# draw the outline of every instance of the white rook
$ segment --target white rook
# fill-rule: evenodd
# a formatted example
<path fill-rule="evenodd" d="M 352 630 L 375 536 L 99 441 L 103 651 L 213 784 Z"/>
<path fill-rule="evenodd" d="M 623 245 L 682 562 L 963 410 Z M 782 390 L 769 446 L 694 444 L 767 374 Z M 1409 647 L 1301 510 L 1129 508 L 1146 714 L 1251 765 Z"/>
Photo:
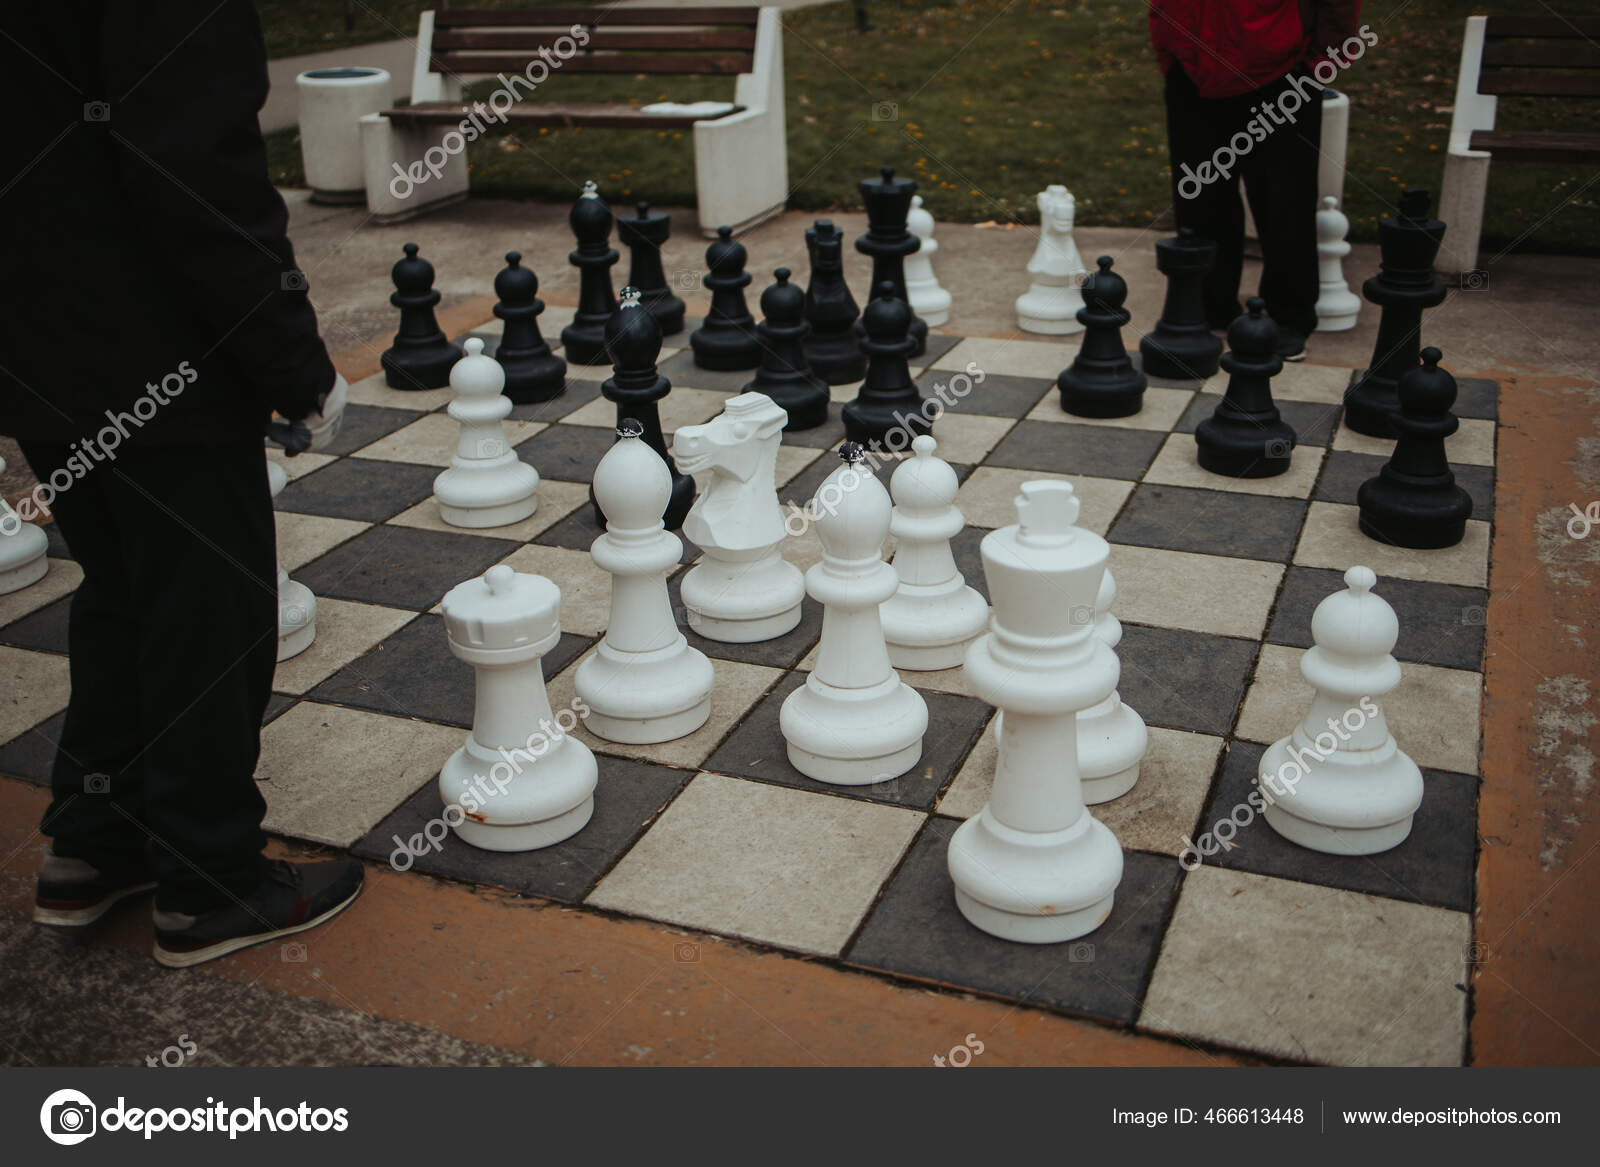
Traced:
<path fill-rule="evenodd" d="M 1079 504 L 1069 483 L 1058 481 L 1025 482 L 1015 504 L 1019 523 L 991 532 L 980 545 L 993 611 L 990 630 L 969 648 L 965 667 L 979 694 L 1003 713 L 992 793 L 983 810 L 956 830 L 947 854 L 959 910 L 976 927 L 1004 939 L 1032 943 L 1061 942 L 1090 933 L 1108 917 L 1123 870 L 1122 850 L 1112 832 L 1086 810 L 1079 769 L 1076 715 L 1114 693 L 1120 671 L 1115 655 L 1094 632 L 1095 601 L 1109 554 L 1107 541 L 1076 526 Z"/>
<path fill-rule="evenodd" d="M 704 654 L 691 646 L 676 625 L 665 580 L 683 553 L 680 538 L 664 528 L 663 517 L 671 496 L 672 478 L 665 461 L 642 439 L 643 424 L 628 417 L 618 429 L 619 439 L 598 462 L 593 478 L 594 495 L 607 521 L 607 530 L 591 544 L 593 562 L 611 575 L 610 620 L 603 640 L 581 664 L 574 679 L 577 696 L 591 709 L 586 722 L 589 731 L 606 740 L 634 744 L 660 743 L 682 737 L 700 728 L 709 718 L 714 669 Z"/>
<path fill-rule="evenodd" d="M 549 846 L 578 833 L 591 819 L 598 767 L 592 752 L 570 732 L 577 715 L 566 726 L 552 716 L 542 672 L 542 659 L 559 641 L 560 590 L 550 580 L 500 565 L 451 589 L 441 603 L 451 651 L 476 669 L 476 698 L 473 727 L 465 743 L 444 765 L 438 783 L 447 822 L 464 842 L 492 851 L 527 851 Z"/>
<path fill-rule="evenodd" d="M 1424 792 L 1420 768 L 1395 744 L 1378 699 L 1398 685 L 1402 670 L 1390 653 L 1398 638 L 1398 619 L 1388 603 L 1370 591 L 1378 579 L 1371 569 L 1358 565 L 1345 572 L 1346 590 L 1329 595 L 1317 607 L 1310 623 L 1314 646 L 1301 657 L 1301 673 L 1317 692 L 1307 714 L 1291 735 L 1273 744 L 1262 757 L 1260 776 L 1266 802 L 1263 818 L 1282 836 L 1308 849 L 1340 855 L 1366 855 L 1388 850 L 1407 838 Z"/>

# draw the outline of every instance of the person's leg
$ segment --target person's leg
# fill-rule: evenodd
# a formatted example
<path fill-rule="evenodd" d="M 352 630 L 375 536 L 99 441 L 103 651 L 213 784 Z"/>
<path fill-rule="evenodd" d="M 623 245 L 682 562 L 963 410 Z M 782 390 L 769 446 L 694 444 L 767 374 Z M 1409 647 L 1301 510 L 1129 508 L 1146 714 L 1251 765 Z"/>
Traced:
<path fill-rule="evenodd" d="M 1321 94 L 1313 84 L 1302 84 L 1297 91 L 1286 79 L 1261 92 L 1261 102 L 1276 102 L 1284 123 L 1256 147 L 1244 169 L 1245 187 L 1258 232 L 1264 262 L 1258 291 L 1279 328 L 1303 340 L 1315 329 L 1319 281 L 1315 223 L 1321 132 Z M 1292 113 L 1288 110 L 1298 102 L 1302 91 L 1306 98 Z"/>
<path fill-rule="evenodd" d="M 254 780 L 261 720 L 270 695 L 277 645 L 276 553 L 273 514 L 262 445 L 256 440 L 173 449 L 131 450 L 100 470 L 127 568 L 128 593 L 138 626 L 133 667 L 139 675 L 138 708 L 144 827 L 148 832 L 159 882 L 157 908 L 192 913 L 229 903 L 251 891 L 262 881 L 265 803 Z"/>
<path fill-rule="evenodd" d="M 1238 295 L 1243 263 L 1244 211 L 1236 173 L 1226 179 L 1213 175 L 1211 182 L 1200 182 L 1191 177 L 1212 163 L 1215 153 L 1239 127 L 1231 123 L 1231 103 L 1203 100 L 1181 67 L 1175 64 L 1166 76 L 1165 97 L 1175 219 L 1177 228 L 1192 228 L 1196 235 L 1212 240 L 1218 248 L 1215 263 L 1203 282 L 1207 319 L 1213 328 L 1225 328 L 1240 312 Z"/>
<path fill-rule="evenodd" d="M 108 870 L 143 864 L 146 834 L 137 825 L 143 814 L 141 770 L 133 761 L 140 749 L 137 712 L 139 703 L 138 612 L 132 604 L 122 542 L 107 504 L 104 467 L 99 467 L 56 494 L 51 507 L 54 520 L 84 576 L 69 607 L 68 639 L 71 694 L 52 772 L 52 801 L 42 819 L 41 832 L 52 838 L 52 854 Z M 23 452 L 39 481 L 48 482 L 53 472 L 63 470 L 73 450 L 58 443 L 23 443 Z"/>

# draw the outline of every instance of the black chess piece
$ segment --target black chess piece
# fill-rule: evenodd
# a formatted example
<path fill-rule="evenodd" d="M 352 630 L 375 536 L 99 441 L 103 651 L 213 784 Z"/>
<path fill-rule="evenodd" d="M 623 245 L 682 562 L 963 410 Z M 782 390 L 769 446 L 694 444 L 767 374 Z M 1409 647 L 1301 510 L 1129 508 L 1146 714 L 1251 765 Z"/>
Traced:
<path fill-rule="evenodd" d="M 804 318 L 805 296 L 797 286 L 789 282 L 790 272 L 785 266 L 774 271 L 775 282 L 762 293 L 760 304 L 764 319 L 756 328 L 762 344 L 761 363 L 754 378 L 743 386 L 741 392 L 760 392 L 789 413 L 785 431 L 810 429 L 826 423 L 830 398 L 828 385 L 810 369 L 804 350 L 804 340 L 811 327 Z"/>
<path fill-rule="evenodd" d="M 495 277 L 494 286 L 498 299 L 493 311 L 504 323 L 502 337 L 494 356 L 505 372 L 506 382 L 502 393 L 516 403 L 523 404 L 548 401 L 564 392 L 567 362 L 553 353 L 539 330 L 537 318 L 546 307 L 538 297 L 538 278 L 532 270 L 522 266 L 520 252 L 506 252 L 506 267 Z"/>
<path fill-rule="evenodd" d="M 842 413 L 847 438 L 871 448 L 895 453 L 910 447 L 915 437 L 930 432 L 932 423 L 925 410 L 927 404 L 909 375 L 908 360 L 916 345 L 909 332 L 912 313 L 905 299 L 896 296 L 891 281 L 880 282 L 861 317 L 867 337 L 861 342 L 869 357 L 865 378 L 856 398 L 843 406 Z"/>
<path fill-rule="evenodd" d="M 1191 227 L 1182 227 L 1176 237 L 1159 239 L 1156 244 L 1157 267 L 1169 279 L 1163 309 L 1152 331 L 1141 338 L 1139 346 L 1145 376 L 1184 381 L 1203 380 L 1217 372 L 1223 344 L 1207 325 L 1202 281 L 1215 262 L 1216 243 L 1196 235 Z"/>
<path fill-rule="evenodd" d="M 843 275 L 843 235 L 829 219 L 819 219 L 805 234 L 810 263 L 810 276 L 806 290 L 804 315 L 811 328 L 804 342 L 805 354 L 814 373 L 830 385 L 851 383 L 863 379 L 868 358 L 860 345 L 855 325 L 860 312 Z"/>
<path fill-rule="evenodd" d="M 691 334 L 690 341 L 694 362 L 700 368 L 717 371 L 736 371 L 756 368 L 760 362 L 760 345 L 753 318 L 747 307 L 743 290 L 753 279 L 745 270 L 747 250 L 732 237 L 731 227 L 723 226 L 717 229 L 717 237 L 707 248 L 705 255 L 708 271 L 701 282 L 712 291 L 711 305 L 702 325 Z"/>
<path fill-rule="evenodd" d="M 658 321 L 641 305 L 638 292 L 630 287 L 623 290 L 621 305 L 605 326 L 605 344 L 613 366 L 613 375 L 601 384 L 602 396 L 616 404 L 618 428 L 630 417 L 643 426 L 642 439 L 664 459 L 672 478 L 672 490 L 664 521 L 668 530 L 679 530 L 697 493 L 693 478 L 679 472 L 667 448 L 660 420 L 658 402 L 671 391 L 671 383 L 657 372 L 656 364 L 663 341 Z M 603 529 L 607 523 L 591 486 L 589 493 L 596 523 Z"/>
<path fill-rule="evenodd" d="M 1409 548 L 1434 549 L 1453 546 L 1461 541 L 1473 506 L 1469 494 L 1457 484 L 1447 461 L 1445 440 L 1460 427 L 1451 410 L 1458 392 L 1454 377 L 1439 366 L 1440 350 L 1431 346 L 1421 350 L 1420 363 L 1401 376 L 1397 385 L 1398 409 L 1392 417 L 1399 436 L 1391 459 L 1358 489 L 1359 528 L 1376 541 Z"/>
<path fill-rule="evenodd" d="M 628 284 L 640 291 L 642 304 L 656 319 L 664 336 L 673 335 L 684 328 L 685 304 L 669 287 L 664 273 L 661 250 L 670 235 L 671 221 L 669 215 L 663 212 L 651 214 L 648 202 L 638 202 L 635 217 L 617 219 L 618 239 L 630 250 L 630 267 Z"/>
<path fill-rule="evenodd" d="M 1211 417 L 1200 422 L 1195 433 L 1200 467 L 1233 478 L 1260 478 L 1276 476 L 1288 471 L 1297 436 L 1291 426 L 1283 421 L 1272 399 L 1270 381 L 1283 367 L 1282 358 L 1277 355 L 1278 327 L 1265 310 L 1265 300 L 1254 296 L 1247 302 L 1247 314 L 1236 318 L 1228 330 L 1228 350 L 1219 363 L 1231 375 L 1224 396 Z"/>
<path fill-rule="evenodd" d="M 1372 360 L 1345 393 L 1344 423 L 1350 430 L 1371 436 L 1394 438 L 1400 433 L 1391 418 L 1398 407 L 1397 386 L 1400 377 L 1418 365 L 1422 311 L 1442 303 L 1447 289 L 1434 275 L 1433 265 L 1447 225 L 1430 217 L 1428 190 L 1414 187 L 1402 193 L 1397 216 L 1380 220 L 1380 272 L 1363 283 L 1363 296 L 1382 309 Z"/>
<path fill-rule="evenodd" d="M 1122 306 L 1129 290 L 1121 276 L 1112 271 L 1112 257 L 1100 256 L 1097 270 L 1084 281 L 1081 290 L 1086 305 L 1076 313 L 1076 318 L 1085 328 L 1084 337 L 1073 363 L 1057 377 L 1063 410 L 1073 415 L 1096 418 L 1128 417 L 1140 411 L 1147 382 L 1145 376 L 1135 368 L 1125 349 L 1120 330 L 1131 318 L 1131 313 Z"/>
<path fill-rule="evenodd" d="M 621 257 L 608 243 L 613 217 L 592 181 L 588 181 L 569 214 L 569 222 L 579 245 L 569 255 L 569 262 L 580 270 L 579 303 L 571 323 L 561 332 L 563 354 L 569 362 L 585 365 L 601 364 L 607 360 L 605 340 L 607 323 L 618 308 L 612 290 L 610 269 Z"/>
<path fill-rule="evenodd" d="M 433 266 L 419 256 L 417 243 L 405 243 L 404 258 L 392 266 L 391 277 L 396 289 L 389 301 L 401 311 L 400 324 L 392 345 L 380 358 L 387 386 L 400 390 L 427 390 L 448 386 L 450 369 L 463 355 L 461 347 L 449 341 L 437 323 L 434 310 L 442 296 L 433 286 L 435 275 Z"/>
<path fill-rule="evenodd" d="M 904 275 L 904 257 L 921 249 L 921 240 L 908 229 L 907 222 L 911 198 L 918 188 L 914 179 L 896 178 L 893 167 L 882 167 L 880 179 L 860 181 L 859 188 L 869 219 L 869 231 L 855 241 L 856 249 L 873 260 L 872 287 L 877 290 L 885 281 L 892 285 L 895 297 L 906 302 L 910 321 L 909 334 L 915 344 L 908 356 L 920 355 L 925 351 L 928 325 L 910 310 Z M 864 320 L 855 326 L 858 337 L 866 335 Z"/>

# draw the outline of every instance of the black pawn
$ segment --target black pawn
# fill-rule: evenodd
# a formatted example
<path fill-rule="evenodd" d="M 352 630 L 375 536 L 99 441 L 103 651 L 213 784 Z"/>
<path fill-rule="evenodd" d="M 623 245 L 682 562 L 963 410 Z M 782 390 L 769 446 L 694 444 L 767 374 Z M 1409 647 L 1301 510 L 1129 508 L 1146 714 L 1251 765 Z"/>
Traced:
<path fill-rule="evenodd" d="M 506 267 L 495 277 L 494 286 L 498 299 L 493 313 L 504 322 L 502 337 L 494 356 L 505 372 L 504 395 L 519 404 L 547 401 L 561 394 L 565 387 L 566 360 L 554 355 L 539 329 L 537 318 L 546 307 L 538 297 L 538 279 L 532 270 L 521 266 L 521 254 L 514 251 L 506 253 Z"/>
<path fill-rule="evenodd" d="M 617 308 L 611 285 L 610 268 L 618 262 L 620 254 L 609 246 L 609 238 L 613 217 L 608 207 L 599 197 L 594 182 L 586 182 L 582 193 L 569 214 L 569 223 L 579 245 L 569 255 L 569 262 L 580 270 L 579 303 L 572 322 L 561 333 L 564 355 L 570 362 L 586 365 L 601 364 L 606 360 L 605 327 Z"/>
<path fill-rule="evenodd" d="M 775 282 L 762 293 L 760 304 L 764 319 L 757 327 L 762 346 L 761 363 L 755 377 L 742 388 L 741 392 L 759 392 L 770 398 L 789 413 L 785 430 L 806 430 L 826 423 L 830 398 L 828 385 L 809 368 L 804 349 L 804 340 L 811 327 L 804 318 L 805 297 L 799 288 L 789 282 L 790 270 L 781 266 L 774 272 Z"/>
<path fill-rule="evenodd" d="M 391 277 L 396 289 L 389 301 L 401 311 L 400 325 L 391 348 L 383 353 L 380 360 L 388 387 L 400 390 L 425 390 L 445 387 L 449 382 L 450 370 L 463 354 L 460 346 L 450 342 L 438 325 L 434 311 L 442 296 L 433 286 L 435 275 L 433 265 L 418 256 L 418 244 L 408 242 L 403 248 L 405 258 L 393 265 Z"/>
<path fill-rule="evenodd" d="M 1207 326 L 1202 282 L 1215 261 L 1216 243 L 1196 236 L 1192 228 L 1183 227 L 1175 238 L 1164 238 L 1156 241 L 1157 268 L 1167 276 L 1168 284 L 1162 313 L 1152 331 L 1139 340 L 1143 372 L 1149 377 L 1188 381 L 1205 379 L 1217 372 L 1223 344 Z"/>
<path fill-rule="evenodd" d="M 626 419 L 633 418 L 644 428 L 641 437 L 665 461 L 672 478 L 672 491 L 664 519 L 667 530 L 679 530 L 694 500 L 696 488 L 692 478 L 679 472 L 668 450 L 662 430 L 658 402 L 670 392 L 671 383 L 657 372 L 656 364 L 662 345 L 662 332 L 654 317 L 642 308 L 636 290 L 624 288 L 622 304 L 605 326 L 605 344 L 613 365 L 613 375 L 601 384 L 602 396 L 616 404 L 619 430 Z M 589 493 L 596 522 L 603 529 L 607 524 L 591 485 Z"/>
<path fill-rule="evenodd" d="M 1449 372 L 1438 367 L 1441 351 L 1431 346 L 1420 351 L 1421 364 L 1402 375 L 1397 385 L 1398 408 L 1393 420 L 1399 435 L 1393 455 L 1377 475 L 1362 483 L 1357 496 L 1360 530 L 1379 542 L 1417 549 L 1437 549 L 1460 543 L 1473 506 L 1469 494 L 1457 484 L 1446 459 L 1445 440 L 1460 427 L 1451 410 L 1457 395 L 1457 383 Z"/>
<path fill-rule="evenodd" d="M 867 358 L 855 329 L 859 309 L 844 278 L 842 248 L 844 236 L 829 219 L 817 220 L 805 234 L 810 263 L 810 278 L 805 293 L 804 314 L 811 331 L 804 341 L 805 354 L 814 373 L 830 385 L 845 384 L 861 380 L 865 373 Z"/>
<path fill-rule="evenodd" d="M 1399 432 L 1391 418 L 1398 407 L 1397 386 L 1400 377 L 1418 365 L 1422 310 L 1440 305 L 1447 293 L 1443 284 L 1434 277 L 1433 265 L 1447 225 L 1429 215 L 1429 191 L 1417 187 L 1403 191 L 1397 216 L 1380 220 L 1380 273 L 1363 282 L 1363 296 L 1382 309 L 1372 361 L 1346 392 L 1344 424 L 1353 431 L 1375 437 L 1397 437 Z"/>
<path fill-rule="evenodd" d="M 760 342 L 755 331 L 755 322 L 747 307 L 743 290 L 753 279 L 745 269 L 747 250 L 732 237 L 731 227 L 723 226 L 717 229 L 718 238 L 708 246 L 705 255 L 708 272 L 701 282 L 713 292 L 710 308 L 702 326 L 691 334 L 690 341 L 694 362 L 698 367 L 718 371 L 736 371 L 756 368 L 760 362 Z"/>
<path fill-rule="evenodd" d="M 1124 279 L 1112 271 L 1112 257 L 1100 256 L 1097 271 L 1084 281 L 1081 290 L 1086 304 L 1075 316 L 1085 328 L 1084 338 L 1072 364 L 1057 379 L 1063 410 L 1073 415 L 1096 418 L 1117 418 L 1140 412 L 1147 378 L 1135 368 L 1125 349 L 1119 329 L 1130 321 L 1131 313 L 1122 307 L 1128 292 Z"/>
<path fill-rule="evenodd" d="M 857 397 L 843 406 L 842 417 L 848 439 L 875 449 L 897 452 L 909 448 L 916 436 L 930 432 L 932 423 L 925 411 L 927 404 L 909 375 L 908 361 L 916 344 L 909 334 L 912 313 L 906 301 L 894 295 L 893 285 L 886 281 L 877 285 L 877 294 L 868 304 L 861 317 L 866 335 L 862 342 L 870 361 Z"/>
<path fill-rule="evenodd" d="M 880 179 L 860 181 L 859 188 L 869 219 L 869 231 L 856 240 L 856 249 L 873 260 L 872 286 L 875 290 L 887 281 L 893 288 L 895 297 L 906 302 L 910 324 L 908 332 L 914 344 L 909 356 L 917 356 L 925 352 L 928 325 L 910 310 L 904 275 L 904 257 L 921 249 L 921 240 L 907 229 L 907 221 L 911 199 L 917 189 L 916 181 L 906 178 L 895 178 L 894 167 L 882 167 Z M 858 322 L 856 329 L 858 337 L 866 335 L 864 325 Z"/>
<path fill-rule="evenodd" d="M 1247 303 L 1247 314 L 1236 318 L 1228 329 L 1228 353 L 1221 358 L 1221 367 L 1231 375 L 1224 396 L 1211 417 L 1200 422 L 1195 432 L 1199 465 L 1210 472 L 1236 478 L 1262 478 L 1287 472 L 1297 437 L 1292 427 L 1282 420 L 1272 398 L 1270 381 L 1284 366 L 1277 353 L 1278 331 L 1276 323 L 1265 312 L 1265 301 L 1253 296 Z"/>
<path fill-rule="evenodd" d="M 650 214 L 648 202 L 638 202 L 635 217 L 617 219 L 618 238 L 630 251 L 629 285 L 639 290 L 642 304 L 656 319 L 664 336 L 675 334 L 684 328 L 685 303 L 670 290 L 663 269 L 661 249 L 670 236 L 671 218 L 667 213 Z"/>

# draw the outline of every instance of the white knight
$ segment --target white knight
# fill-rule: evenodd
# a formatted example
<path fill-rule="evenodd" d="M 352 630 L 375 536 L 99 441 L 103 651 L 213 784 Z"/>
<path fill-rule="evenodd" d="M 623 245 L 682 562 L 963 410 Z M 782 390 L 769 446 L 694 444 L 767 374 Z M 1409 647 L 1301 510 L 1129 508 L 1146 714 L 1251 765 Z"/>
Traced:
<path fill-rule="evenodd" d="M 1017 299 L 1015 305 L 1019 326 L 1024 331 L 1052 335 L 1064 335 L 1082 331 L 1084 326 L 1077 319 L 1077 312 L 1085 306 L 1080 287 L 1087 273 L 1073 237 L 1075 199 L 1065 186 L 1053 184 L 1036 197 L 1040 216 L 1040 241 L 1026 268 L 1032 280 L 1029 290 Z"/>

